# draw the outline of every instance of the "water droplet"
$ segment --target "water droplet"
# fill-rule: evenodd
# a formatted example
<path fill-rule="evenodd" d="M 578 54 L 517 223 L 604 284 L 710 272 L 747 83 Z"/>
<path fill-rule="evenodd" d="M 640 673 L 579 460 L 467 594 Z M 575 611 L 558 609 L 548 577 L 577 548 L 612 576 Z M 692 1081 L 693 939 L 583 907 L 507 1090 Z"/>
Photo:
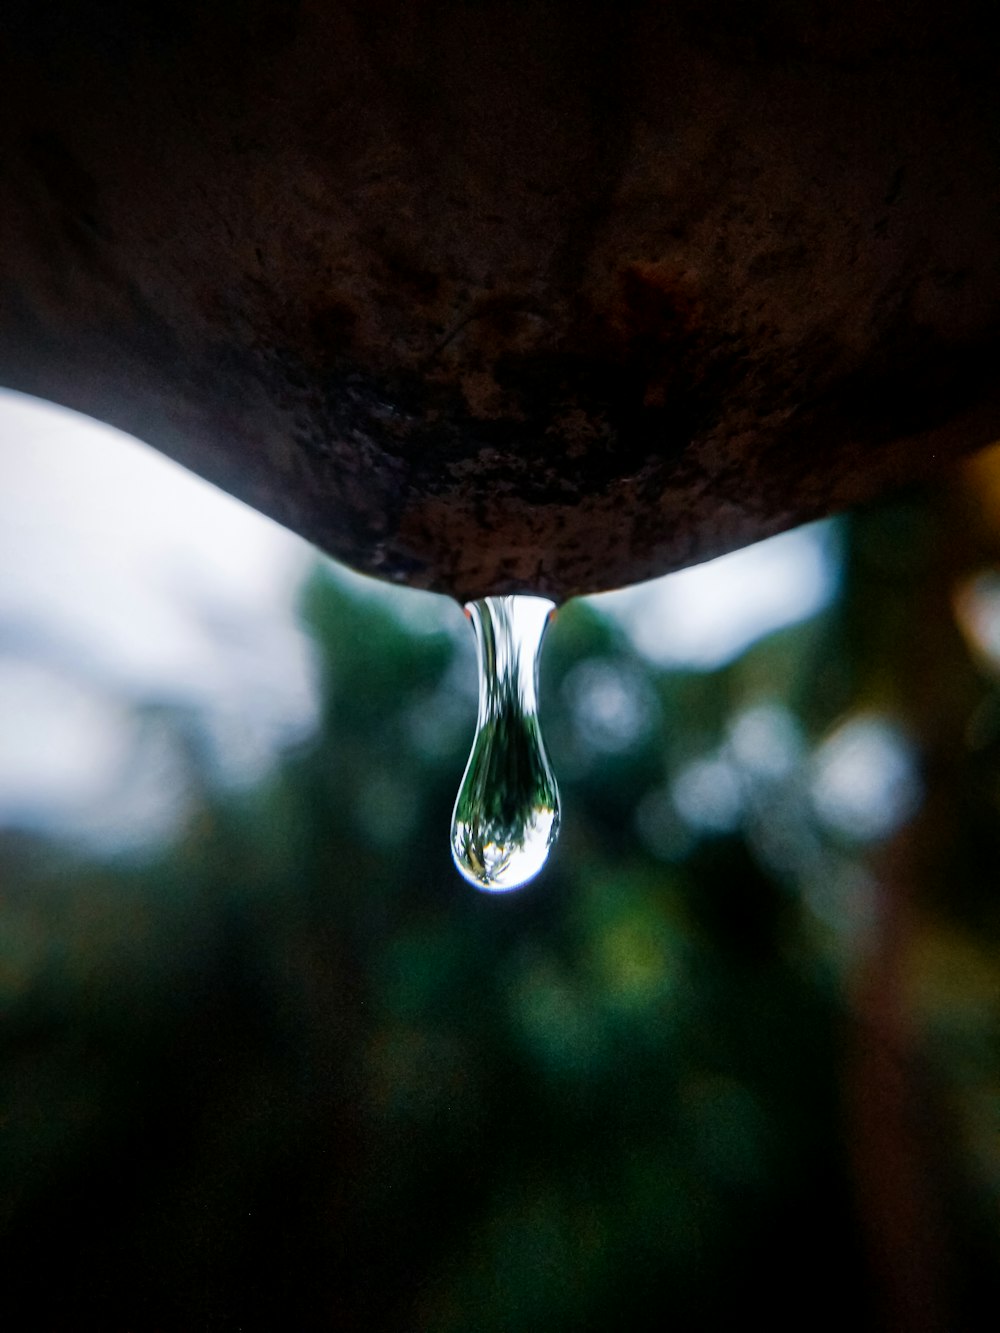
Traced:
<path fill-rule="evenodd" d="M 452 851 L 457 868 L 474 887 L 493 892 L 512 890 L 532 879 L 543 867 L 559 830 L 559 801 L 557 787 L 544 750 L 537 712 L 538 659 L 545 628 L 555 608 L 550 600 L 532 596 L 485 597 L 465 607 L 476 635 L 479 669 L 479 712 L 475 739 L 455 807 L 452 824 Z"/>

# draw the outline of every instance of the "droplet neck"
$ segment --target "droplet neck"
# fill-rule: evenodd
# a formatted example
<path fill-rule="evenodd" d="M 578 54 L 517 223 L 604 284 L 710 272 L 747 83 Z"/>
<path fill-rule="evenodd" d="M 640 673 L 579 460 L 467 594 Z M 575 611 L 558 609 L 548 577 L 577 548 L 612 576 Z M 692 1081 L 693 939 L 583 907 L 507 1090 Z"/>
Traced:
<path fill-rule="evenodd" d="M 540 597 L 515 595 L 480 599 L 465 606 L 476 636 L 479 676 L 479 703 L 477 731 L 455 807 L 452 825 L 452 852 L 458 870 L 474 886 L 494 893 L 518 888 L 539 873 L 557 836 L 559 821 L 558 790 L 544 750 L 537 710 L 538 663 L 542 639 L 555 603 Z"/>

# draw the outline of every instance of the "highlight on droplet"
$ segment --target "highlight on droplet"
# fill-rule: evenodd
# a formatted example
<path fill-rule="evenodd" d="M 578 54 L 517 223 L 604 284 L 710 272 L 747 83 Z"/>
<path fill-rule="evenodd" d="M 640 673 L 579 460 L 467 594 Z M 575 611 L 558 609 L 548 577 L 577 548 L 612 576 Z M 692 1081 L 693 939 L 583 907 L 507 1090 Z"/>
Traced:
<path fill-rule="evenodd" d="M 479 681 L 479 710 L 475 737 L 453 814 L 451 840 L 454 862 L 465 879 L 477 888 L 491 892 L 503 892 L 523 886 L 541 870 L 558 835 L 560 812 L 557 786 L 544 750 L 537 708 L 538 663 L 543 635 L 555 606 L 549 599 L 525 595 L 511 595 L 470 601 L 465 608 L 476 635 Z"/>

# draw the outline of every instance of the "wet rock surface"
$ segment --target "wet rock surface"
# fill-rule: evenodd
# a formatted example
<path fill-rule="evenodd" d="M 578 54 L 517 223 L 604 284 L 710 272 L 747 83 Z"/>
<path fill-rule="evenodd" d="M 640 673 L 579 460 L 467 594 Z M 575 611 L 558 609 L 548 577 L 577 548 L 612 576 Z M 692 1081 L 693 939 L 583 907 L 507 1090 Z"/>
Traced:
<path fill-rule="evenodd" d="M 624 584 L 709 557 L 919 476 L 1000 435 L 1000 105 L 985 5 L 753 5 L 343 4 L 157 5 L 125 10 L 104 0 L 33 6 L 15 0 L 0 57 L 0 381 L 78 408 L 131 431 L 361 570 L 463 598 L 525 590 L 554 598 Z"/>

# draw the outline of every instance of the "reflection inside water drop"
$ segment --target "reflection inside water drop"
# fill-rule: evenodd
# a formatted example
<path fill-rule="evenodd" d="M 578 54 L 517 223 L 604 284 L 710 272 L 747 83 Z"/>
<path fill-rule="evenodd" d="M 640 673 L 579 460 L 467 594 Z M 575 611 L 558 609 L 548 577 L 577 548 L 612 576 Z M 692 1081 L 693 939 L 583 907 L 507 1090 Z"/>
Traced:
<path fill-rule="evenodd" d="M 537 712 L 538 660 L 543 634 L 555 604 L 544 598 L 516 595 L 470 601 L 466 609 L 476 634 L 479 674 L 479 712 L 475 739 L 454 810 L 451 835 L 453 857 L 460 872 L 475 887 L 495 892 L 517 888 L 534 877 L 544 865 L 559 828 L 559 804 L 557 787 L 544 750 Z"/>

